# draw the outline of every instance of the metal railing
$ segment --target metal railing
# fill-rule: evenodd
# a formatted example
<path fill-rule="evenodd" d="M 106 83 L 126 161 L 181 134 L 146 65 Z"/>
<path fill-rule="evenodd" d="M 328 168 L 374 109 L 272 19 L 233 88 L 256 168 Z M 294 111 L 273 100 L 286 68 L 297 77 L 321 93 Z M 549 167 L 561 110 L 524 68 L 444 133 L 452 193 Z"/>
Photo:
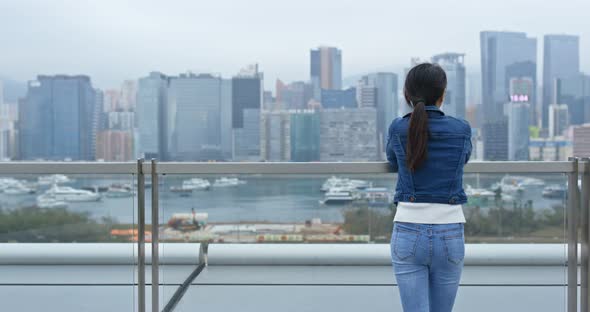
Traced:
<path fill-rule="evenodd" d="M 387 162 L 351 163 L 198 163 L 184 162 L 180 163 L 170 162 L 158 163 L 154 160 L 147 164 L 141 159 L 134 163 L 66 162 L 22 162 L 0 163 L 0 174 L 132 174 L 137 176 L 138 220 L 138 307 L 140 312 L 145 312 L 145 175 L 149 174 L 152 181 L 152 220 L 158 220 L 159 201 L 158 174 L 333 174 L 376 174 L 393 173 Z M 568 175 L 567 237 L 568 253 L 568 287 L 567 299 L 568 303 L 568 312 L 578 312 L 577 288 L 578 284 L 578 236 L 581 235 L 581 311 L 590 312 L 588 304 L 589 291 L 588 282 L 590 276 L 589 265 L 588 243 L 590 239 L 589 233 L 590 179 L 590 162 L 589 158 L 579 159 L 573 158 L 568 161 L 550 162 L 473 162 L 466 166 L 465 173 L 560 173 Z M 151 258 L 152 268 L 152 311 L 158 311 L 159 287 L 158 260 L 159 229 L 156 225 L 152 230 Z M 577 187 L 579 175 L 582 179 L 581 190 Z"/>

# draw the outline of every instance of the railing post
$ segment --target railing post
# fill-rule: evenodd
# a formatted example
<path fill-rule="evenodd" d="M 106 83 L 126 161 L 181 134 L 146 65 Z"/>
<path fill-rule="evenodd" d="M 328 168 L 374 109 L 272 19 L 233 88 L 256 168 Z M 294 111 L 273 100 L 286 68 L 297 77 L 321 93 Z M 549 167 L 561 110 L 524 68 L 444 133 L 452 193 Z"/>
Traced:
<path fill-rule="evenodd" d="M 590 295 L 589 284 L 590 273 L 589 271 L 590 261 L 589 252 L 590 230 L 590 191 L 590 158 L 583 158 L 582 161 L 583 166 L 581 192 L 581 202 L 580 206 L 581 210 L 581 276 L 581 298 L 580 303 L 582 312 L 590 312 L 589 300 Z"/>
<path fill-rule="evenodd" d="M 137 205 L 138 213 L 138 238 L 137 242 L 138 252 L 138 312 L 145 312 L 145 189 L 143 169 L 143 159 L 137 159 L 137 193 L 138 207 Z"/>
<path fill-rule="evenodd" d="M 577 219 L 578 207 L 580 202 L 579 198 L 578 177 L 578 159 L 571 156 L 568 160 L 572 162 L 574 170 L 569 174 L 568 181 L 568 198 L 567 221 L 567 234 L 568 248 L 567 271 L 568 290 L 567 291 L 567 312 L 578 312 L 577 288 L 578 266 L 578 242 Z"/>
<path fill-rule="evenodd" d="M 151 240 L 152 255 L 152 312 L 159 312 L 159 253 L 158 249 L 159 239 L 159 187 L 158 180 L 157 163 L 156 159 L 151 159 L 151 166 L 152 190 L 151 192 L 152 196 L 152 242 Z"/>

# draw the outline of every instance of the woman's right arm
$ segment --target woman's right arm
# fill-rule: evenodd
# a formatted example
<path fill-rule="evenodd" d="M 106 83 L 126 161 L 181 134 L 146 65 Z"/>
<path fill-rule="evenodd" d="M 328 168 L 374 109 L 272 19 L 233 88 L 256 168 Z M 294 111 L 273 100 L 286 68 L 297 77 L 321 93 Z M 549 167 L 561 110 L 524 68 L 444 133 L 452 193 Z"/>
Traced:
<path fill-rule="evenodd" d="M 397 119 L 395 119 L 391 124 L 388 131 L 388 137 L 386 147 L 386 153 L 387 159 L 390 164 L 391 168 L 395 171 L 399 170 L 398 169 L 397 159 L 393 146 L 394 129 L 394 125 Z"/>

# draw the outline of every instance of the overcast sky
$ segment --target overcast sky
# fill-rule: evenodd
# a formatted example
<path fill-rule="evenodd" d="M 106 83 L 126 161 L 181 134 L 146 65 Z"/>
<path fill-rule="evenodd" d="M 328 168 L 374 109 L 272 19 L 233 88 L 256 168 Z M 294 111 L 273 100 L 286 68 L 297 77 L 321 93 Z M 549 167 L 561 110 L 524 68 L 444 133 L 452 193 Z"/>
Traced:
<path fill-rule="evenodd" d="M 309 49 L 322 45 L 332 45 L 343 49 L 343 77 L 381 69 L 403 68 L 412 56 L 429 57 L 437 53 L 449 51 L 466 53 L 468 72 L 479 71 L 479 31 L 484 30 L 502 30 L 521 31 L 538 38 L 538 55 L 542 53 L 542 36 L 549 33 L 563 33 L 581 35 L 581 70 L 590 73 L 590 0 L 433 0 L 429 1 L 409 0 L 404 1 L 390 0 L 206 0 L 129 1 L 119 0 L 72 1 L 58 0 L 0 0 L 0 75 L 23 81 L 32 79 L 38 74 L 86 74 L 91 76 L 95 86 L 102 88 L 118 87 L 122 80 L 138 78 L 155 69 L 172 75 L 187 71 L 220 73 L 228 78 L 248 63 L 258 62 L 265 75 L 266 87 L 272 86 L 276 77 L 288 81 L 309 79 Z"/>

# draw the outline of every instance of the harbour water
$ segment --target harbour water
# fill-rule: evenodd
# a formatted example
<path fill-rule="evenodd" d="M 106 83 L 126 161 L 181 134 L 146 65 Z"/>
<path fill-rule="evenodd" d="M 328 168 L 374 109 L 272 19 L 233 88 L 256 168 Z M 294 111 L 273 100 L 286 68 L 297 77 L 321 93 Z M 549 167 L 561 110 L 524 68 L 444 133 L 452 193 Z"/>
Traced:
<path fill-rule="evenodd" d="M 319 190 L 327 177 L 318 175 L 304 176 L 279 176 L 269 175 L 265 176 L 255 175 L 239 177 L 247 183 L 232 187 L 212 187 L 208 190 L 194 191 L 188 195 L 171 192 L 170 187 L 181 185 L 182 181 L 194 177 L 186 175 L 174 175 L 160 177 L 160 223 L 164 223 L 175 213 L 206 212 L 209 216 L 209 222 L 223 223 L 228 222 L 304 222 L 318 217 L 323 222 L 339 223 L 343 221 L 343 212 L 350 207 L 325 205 L 320 204 L 325 195 Z M 98 202 L 79 202 L 69 203 L 68 210 L 76 212 L 86 212 L 98 220 L 108 216 L 119 223 L 130 224 L 136 221 L 136 192 L 134 188 L 129 197 L 111 198 L 104 197 Z M 518 202 L 525 203 L 530 200 L 535 211 L 551 209 L 556 205 L 565 205 L 565 198 L 547 199 L 542 196 L 543 186 L 529 186 L 518 197 Z M 113 184 L 126 184 L 133 185 L 133 176 L 120 176 L 89 177 L 73 176 L 74 181 L 66 185 L 76 188 L 96 186 L 107 186 Z M 20 195 L 0 194 L 0 207 L 4 209 L 17 209 L 21 207 L 34 206 L 36 202 L 36 197 L 44 192 L 47 187 L 40 187 L 36 194 Z M 384 187 L 394 193 L 395 175 L 354 176 L 352 177 L 368 181 L 375 187 Z M 480 175 L 466 176 L 465 184 L 488 189 L 504 175 Z M 542 176 L 545 185 L 554 184 L 565 185 L 565 177 L 561 175 Z M 150 223 L 151 189 L 147 188 L 146 193 L 147 221 Z M 213 182 L 217 177 L 198 176 Z M 509 209 L 512 204 L 505 204 Z M 33 177 L 25 177 L 33 181 Z"/>

